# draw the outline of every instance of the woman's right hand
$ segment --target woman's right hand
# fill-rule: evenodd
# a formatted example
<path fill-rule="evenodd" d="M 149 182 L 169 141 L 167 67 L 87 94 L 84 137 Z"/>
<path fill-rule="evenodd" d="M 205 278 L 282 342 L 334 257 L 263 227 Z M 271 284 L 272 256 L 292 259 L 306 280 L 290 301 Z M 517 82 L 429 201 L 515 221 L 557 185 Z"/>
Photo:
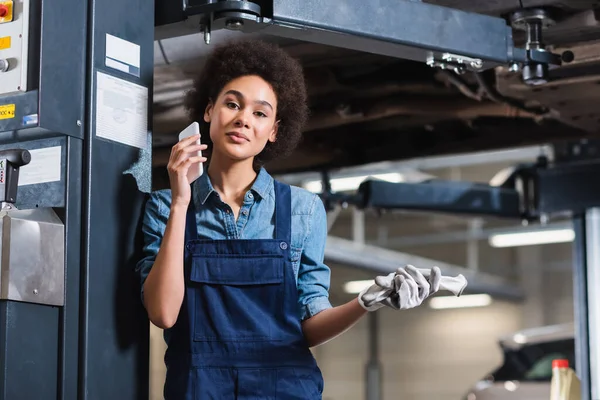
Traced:
<path fill-rule="evenodd" d="M 200 138 L 200 135 L 196 135 L 183 139 L 172 147 L 167 167 L 169 176 L 172 198 L 172 206 L 177 206 L 188 207 L 191 197 L 191 190 L 189 181 L 187 175 L 190 166 L 194 164 L 207 161 L 206 157 L 194 155 L 190 157 L 190 153 L 194 153 L 206 149 L 208 145 L 204 144 L 198 145 L 194 143 Z"/>

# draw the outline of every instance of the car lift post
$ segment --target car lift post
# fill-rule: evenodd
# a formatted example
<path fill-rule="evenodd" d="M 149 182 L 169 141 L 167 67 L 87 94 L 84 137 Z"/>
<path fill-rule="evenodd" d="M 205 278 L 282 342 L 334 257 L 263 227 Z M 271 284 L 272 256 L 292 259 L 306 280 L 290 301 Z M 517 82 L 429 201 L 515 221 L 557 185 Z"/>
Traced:
<path fill-rule="evenodd" d="M 600 344 L 598 339 L 600 334 L 600 295 L 598 289 L 600 285 L 600 208 L 594 207 L 574 217 L 575 242 L 574 247 L 574 285 L 576 348 L 576 363 L 575 368 L 582 384 L 582 400 L 592 400 L 600 398 Z"/>
<path fill-rule="evenodd" d="M 2 288 L 0 298 L 0 400 L 65 400 L 148 399 L 149 322 L 140 301 L 139 286 L 135 281 L 134 264 L 141 254 L 140 233 L 141 214 L 151 178 L 149 111 L 152 103 L 154 16 L 153 0 L 1 0 L 12 9 L 10 20 L 0 20 L 0 59 L 7 70 L 0 69 L 0 149 L 28 149 L 31 153 L 31 162 L 20 170 L 19 180 L 27 178 L 18 189 L 16 206 L 24 212 L 38 208 L 52 208 L 64 225 L 64 294 L 61 305 L 7 298 L 5 288 L 12 277 L 5 275 L 6 261 L 2 256 Z M 44 242 L 43 223 L 40 242 L 36 233 L 21 238 L 21 249 L 33 250 Z M 47 278 L 44 274 L 30 275 L 28 271 L 21 271 L 32 286 L 36 277 Z M 3 255 L 8 243 L 3 236 Z"/>

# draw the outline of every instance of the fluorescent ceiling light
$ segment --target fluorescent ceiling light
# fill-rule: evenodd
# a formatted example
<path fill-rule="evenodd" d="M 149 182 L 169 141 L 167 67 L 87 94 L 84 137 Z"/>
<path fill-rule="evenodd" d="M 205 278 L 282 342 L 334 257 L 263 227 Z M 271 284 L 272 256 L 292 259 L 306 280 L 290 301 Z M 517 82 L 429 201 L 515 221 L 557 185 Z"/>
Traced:
<path fill-rule="evenodd" d="M 558 229 L 556 230 L 545 230 L 535 231 L 519 232 L 493 235 L 489 237 L 489 244 L 493 247 L 499 248 L 520 246 L 535 245 L 571 242 L 575 239 L 575 232 L 571 229 Z"/>
<path fill-rule="evenodd" d="M 476 307 L 482 307 L 490 305 L 492 302 L 491 296 L 484 294 L 476 294 L 474 295 L 463 295 L 459 297 L 451 296 L 432 297 L 429 302 L 430 308 L 435 309 L 467 308 Z"/>
<path fill-rule="evenodd" d="M 523 344 L 527 343 L 527 338 L 524 334 L 520 333 L 518 333 L 513 336 L 514 343 Z"/>
<path fill-rule="evenodd" d="M 506 381 L 504 384 L 505 389 L 508 391 L 513 392 L 517 390 L 518 389 L 518 385 L 515 382 L 511 381 Z"/>
<path fill-rule="evenodd" d="M 364 289 L 374 284 L 374 280 L 372 279 L 370 280 L 366 280 L 350 281 L 345 283 L 344 286 L 344 290 L 346 293 L 353 294 L 358 294 Z"/>
<path fill-rule="evenodd" d="M 384 174 L 367 175 L 359 176 L 355 176 L 340 178 L 335 178 L 330 180 L 331 186 L 331 191 L 336 192 L 349 191 L 356 190 L 362 182 L 368 178 L 371 178 L 396 183 L 404 181 L 404 176 L 400 173 L 386 173 Z M 322 193 L 322 183 L 319 179 L 318 181 L 309 181 L 304 184 L 305 189 L 314 193 Z"/>

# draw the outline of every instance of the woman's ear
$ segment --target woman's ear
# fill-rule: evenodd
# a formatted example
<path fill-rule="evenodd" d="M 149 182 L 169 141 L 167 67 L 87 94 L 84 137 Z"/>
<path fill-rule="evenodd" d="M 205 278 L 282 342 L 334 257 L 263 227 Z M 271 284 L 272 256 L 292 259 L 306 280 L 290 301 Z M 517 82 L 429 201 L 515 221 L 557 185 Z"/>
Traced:
<path fill-rule="evenodd" d="M 274 125 L 273 129 L 269 137 L 269 142 L 275 142 L 276 140 L 280 121 L 276 121 Z"/>
<path fill-rule="evenodd" d="M 210 99 L 206 107 L 204 115 L 204 120 L 206 123 L 210 123 L 211 121 L 211 116 L 213 108 L 213 104 L 211 100 Z"/>

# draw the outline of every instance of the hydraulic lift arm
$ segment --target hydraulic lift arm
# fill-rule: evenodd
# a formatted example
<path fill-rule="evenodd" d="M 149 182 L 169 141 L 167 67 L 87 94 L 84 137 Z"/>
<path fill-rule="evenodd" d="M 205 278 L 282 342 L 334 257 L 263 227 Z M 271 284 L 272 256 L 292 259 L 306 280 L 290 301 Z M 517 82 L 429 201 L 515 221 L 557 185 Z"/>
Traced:
<path fill-rule="evenodd" d="M 536 162 L 516 166 L 503 182 L 495 185 L 462 181 L 434 180 L 417 183 L 393 183 L 384 181 L 368 180 L 362 183 L 356 195 L 342 199 L 361 208 L 415 210 L 467 215 L 474 215 L 521 220 L 528 223 L 545 222 L 551 217 L 565 214 L 569 216 L 585 213 L 587 209 L 600 206 L 600 187 L 595 183 L 600 172 L 600 158 L 571 158 L 550 162 L 546 156 L 540 156 Z M 335 194 L 329 194 L 329 198 L 335 198 Z"/>
<path fill-rule="evenodd" d="M 241 31 L 261 33 L 423 62 L 431 66 L 462 73 L 466 71 L 480 72 L 500 65 L 521 64 L 525 82 L 533 84 L 545 81 L 549 66 L 561 64 L 563 58 L 538 46 L 514 47 L 511 28 L 504 19 L 415 1 L 403 0 L 338 0 L 334 1 L 300 0 L 243 1 L 239 0 L 185 0 L 181 2 L 166 0 L 156 0 L 156 26 L 179 22 L 191 17 L 199 17 L 199 29 L 204 32 L 206 44 L 210 42 L 211 32 L 222 28 Z M 541 27 L 535 18 L 521 18 L 520 21 L 527 30 L 531 40 L 538 42 L 541 37 Z"/>

